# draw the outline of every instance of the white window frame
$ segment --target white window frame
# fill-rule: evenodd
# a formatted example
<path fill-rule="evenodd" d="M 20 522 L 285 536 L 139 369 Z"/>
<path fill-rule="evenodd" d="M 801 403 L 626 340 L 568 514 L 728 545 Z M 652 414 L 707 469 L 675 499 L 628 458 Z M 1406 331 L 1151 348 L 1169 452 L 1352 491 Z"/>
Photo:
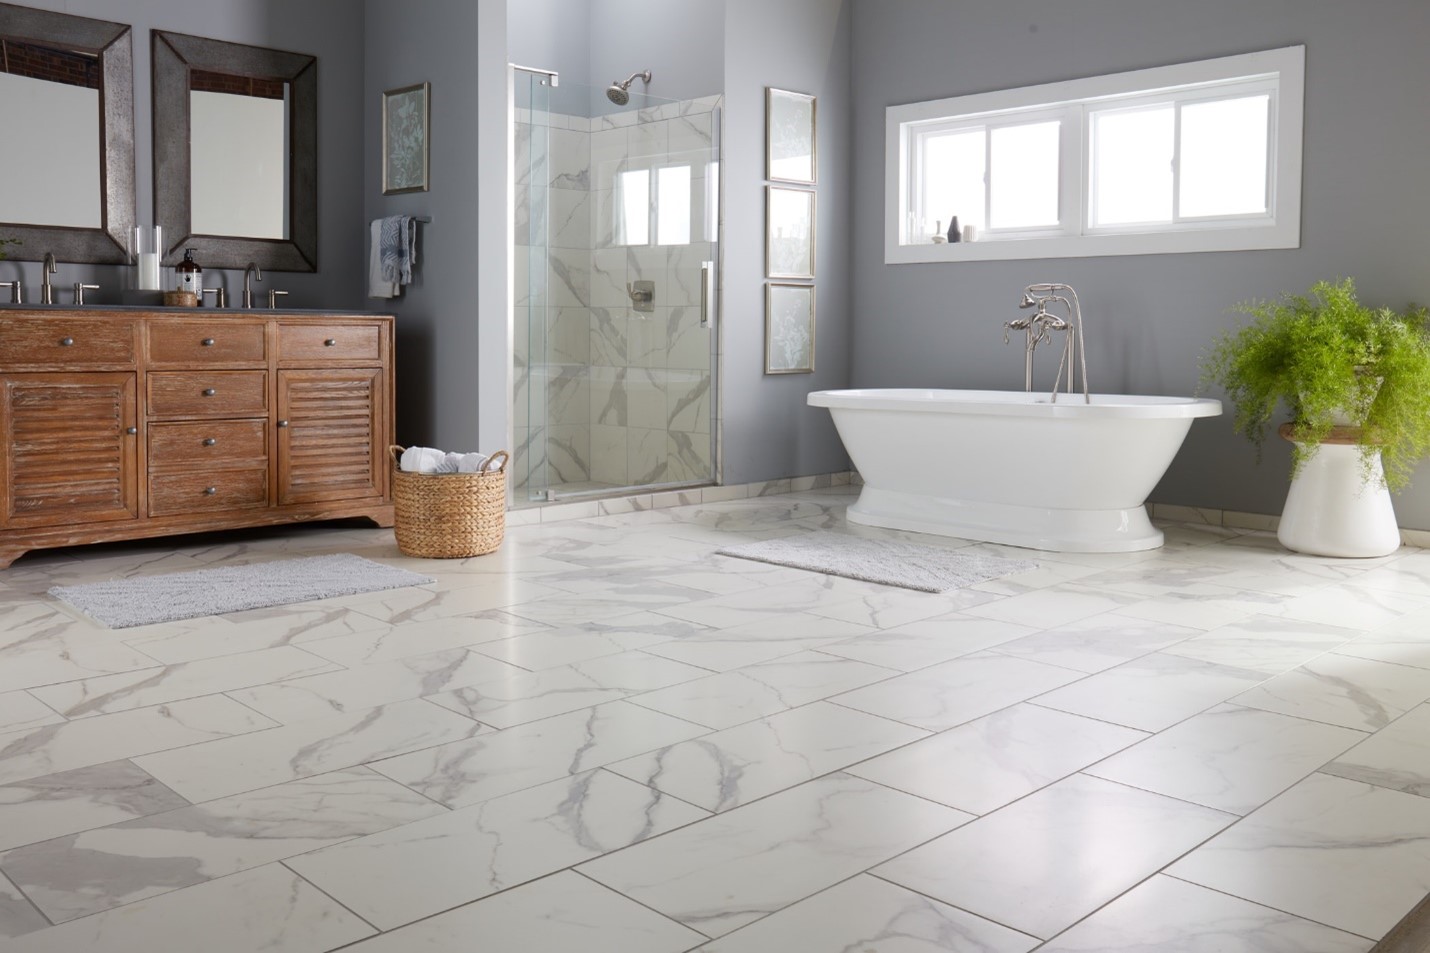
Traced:
<path fill-rule="evenodd" d="M 1027 259 L 1287 248 L 1300 247 L 1301 158 L 1304 98 L 1304 45 L 1083 79 L 891 107 L 886 110 L 885 262 L 890 263 Z M 1195 219 L 1179 218 L 1172 223 L 1091 227 L 1090 113 L 1100 109 L 1177 101 L 1181 104 L 1270 93 L 1267 213 Z M 921 236 L 908 241 L 913 207 L 910 192 L 918 181 L 913 166 L 918 138 L 934 132 L 1062 118 L 1062 151 L 1059 187 L 1060 226 L 1052 229 L 1004 230 L 979 236 L 975 242 L 935 243 Z M 1179 198 L 1174 176 L 1174 209 Z"/>

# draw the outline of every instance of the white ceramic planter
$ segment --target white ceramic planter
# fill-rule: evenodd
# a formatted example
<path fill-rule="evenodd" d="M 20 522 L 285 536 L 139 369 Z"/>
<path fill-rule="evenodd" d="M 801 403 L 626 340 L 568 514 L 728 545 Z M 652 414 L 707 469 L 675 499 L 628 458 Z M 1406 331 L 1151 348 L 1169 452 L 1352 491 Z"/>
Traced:
<path fill-rule="evenodd" d="M 1322 443 L 1313 453 L 1292 482 L 1278 529 L 1278 539 L 1287 548 L 1307 554 L 1338 557 L 1379 557 L 1393 552 L 1400 546 L 1400 535 L 1389 491 L 1383 486 L 1383 473 L 1379 452 L 1375 452 L 1368 478 L 1362 464 L 1359 445 Z"/>

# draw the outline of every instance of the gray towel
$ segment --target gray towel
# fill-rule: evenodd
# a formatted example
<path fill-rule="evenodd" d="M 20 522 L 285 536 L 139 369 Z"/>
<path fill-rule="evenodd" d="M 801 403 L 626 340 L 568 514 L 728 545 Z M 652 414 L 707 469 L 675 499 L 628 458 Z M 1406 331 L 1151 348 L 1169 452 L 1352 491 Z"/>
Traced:
<path fill-rule="evenodd" d="M 370 297 L 393 297 L 400 292 L 400 287 L 412 283 L 412 268 L 417 260 L 417 221 L 413 216 L 400 215 L 374 220 L 371 226 L 373 242 L 369 274 Z"/>

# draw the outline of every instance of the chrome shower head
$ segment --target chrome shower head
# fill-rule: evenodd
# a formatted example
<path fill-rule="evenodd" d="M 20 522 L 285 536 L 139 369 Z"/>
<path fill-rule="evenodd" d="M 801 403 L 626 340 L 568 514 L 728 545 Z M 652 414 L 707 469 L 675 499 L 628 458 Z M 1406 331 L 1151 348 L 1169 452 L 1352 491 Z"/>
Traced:
<path fill-rule="evenodd" d="M 616 105 L 621 106 L 628 104 L 630 97 L 628 90 L 635 79 L 640 78 L 648 85 L 651 80 L 651 70 L 635 72 L 624 81 L 614 81 L 606 90 L 606 94 L 609 100 Z"/>

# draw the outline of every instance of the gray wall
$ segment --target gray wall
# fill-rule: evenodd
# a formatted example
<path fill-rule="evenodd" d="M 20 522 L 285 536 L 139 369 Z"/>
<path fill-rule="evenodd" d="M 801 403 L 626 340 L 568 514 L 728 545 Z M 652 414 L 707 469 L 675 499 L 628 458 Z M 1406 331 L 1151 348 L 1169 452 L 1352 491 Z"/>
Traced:
<path fill-rule="evenodd" d="M 116 0 L 24 0 L 22 5 L 130 24 L 133 40 L 137 210 L 139 223 L 153 223 L 152 117 L 150 29 L 159 29 L 310 54 L 318 57 L 319 81 L 319 244 L 317 273 L 275 273 L 259 288 L 289 290 L 286 307 L 363 308 L 360 290 L 365 241 L 361 206 L 355 200 L 362 186 L 360 163 L 349 161 L 363 145 L 362 103 L 357 94 L 363 83 L 362 19 L 353 15 L 351 0 Z M 79 280 L 103 286 L 87 300 L 97 303 L 116 303 L 125 278 L 122 267 L 62 264 L 54 277 L 60 301 L 69 303 L 69 286 Z M 11 280 L 18 269 L 26 283 L 27 301 L 37 301 L 41 270 L 37 263 L 0 262 L 0 280 Z M 206 285 L 219 276 L 233 303 L 242 284 L 240 272 L 205 269 Z M 22 248 L 11 253 L 40 257 L 46 249 Z"/>
<path fill-rule="evenodd" d="M 1082 0 L 1012 0 L 1004 3 L 856 0 L 854 30 L 854 242 L 852 255 L 855 321 L 853 375 L 855 386 L 1018 387 L 1022 353 L 1002 344 L 1001 322 L 1013 315 L 1021 287 L 1036 281 L 1064 281 L 1076 286 L 1085 308 L 1091 386 L 1099 391 L 1189 395 L 1197 385 L 1199 358 L 1217 331 L 1236 323 L 1227 310 L 1237 302 L 1305 289 L 1317 279 L 1353 275 L 1366 302 L 1400 307 L 1430 298 L 1430 191 L 1423 186 L 1430 136 L 1423 103 L 1430 73 L 1422 42 L 1430 33 L 1430 5 L 1420 0 L 1379 0 L 1357 4 L 1318 0 L 1200 0 Z M 1302 248 L 1293 250 L 949 264 L 883 265 L 884 123 L 886 106 L 1293 45 L 1307 47 Z M 1285 500 L 1288 453 L 1274 437 L 1259 468 L 1250 445 L 1233 434 L 1229 416 L 1195 423 L 1183 450 L 1152 497 L 1163 502 L 1277 514 Z M 1397 514 L 1404 527 L 1430 528 L 1430 469 L 1422 469 L 1416 486 L 1397 498 Z"/>
<path fill-rule="evenodd" d="M 478 5 L 464 0 L 368 0 L 365 4 L 363 110 L 365 135 L 361 153 L 363 222 L 395 213 L 432 217 L 432 223 L 419 225 L 419 257 L 412 284 L 395 300 L 368 299 L 368 307 L 388 309 L 397 315 L 397 442 L 406 445 L 430 445 L 462 451 L 478 448 L 478 324 L 477 281 L 501 273 L 496 263 L 478 262 L 478 199 L 475 179 L 480 164 L 476 117 L 477 78 L 472 51 L 478 37 Z M 381 183 L 381 95 L 384 90 L 427 81 L 431 83 L 430 191 L 383 197 Z M 483 315 L 501 321 L 501 311 Z M 504 214 L 494 207 L 489 214 Z"/>
<path fill-rule="evenodd" d="M 850 3 L 827 0 L 726 0 L 723 203 L 722 332 L 723 482 L 732 484 L 845 470 L 849 463 L 826 410 L 806 407 L 808 392 L 849 386 L 855 309 L 851 305 L 851 254 L 868 254 L 864 245 L 851 245 L 851 75 L 851 27 L 856 23 Z M 765 89 L 766 85 L 817 95 L 816 371 L 811 375 L 764 375 Z M 882 312 L 863 313 L 874 337 L 883 332 Z"/>

